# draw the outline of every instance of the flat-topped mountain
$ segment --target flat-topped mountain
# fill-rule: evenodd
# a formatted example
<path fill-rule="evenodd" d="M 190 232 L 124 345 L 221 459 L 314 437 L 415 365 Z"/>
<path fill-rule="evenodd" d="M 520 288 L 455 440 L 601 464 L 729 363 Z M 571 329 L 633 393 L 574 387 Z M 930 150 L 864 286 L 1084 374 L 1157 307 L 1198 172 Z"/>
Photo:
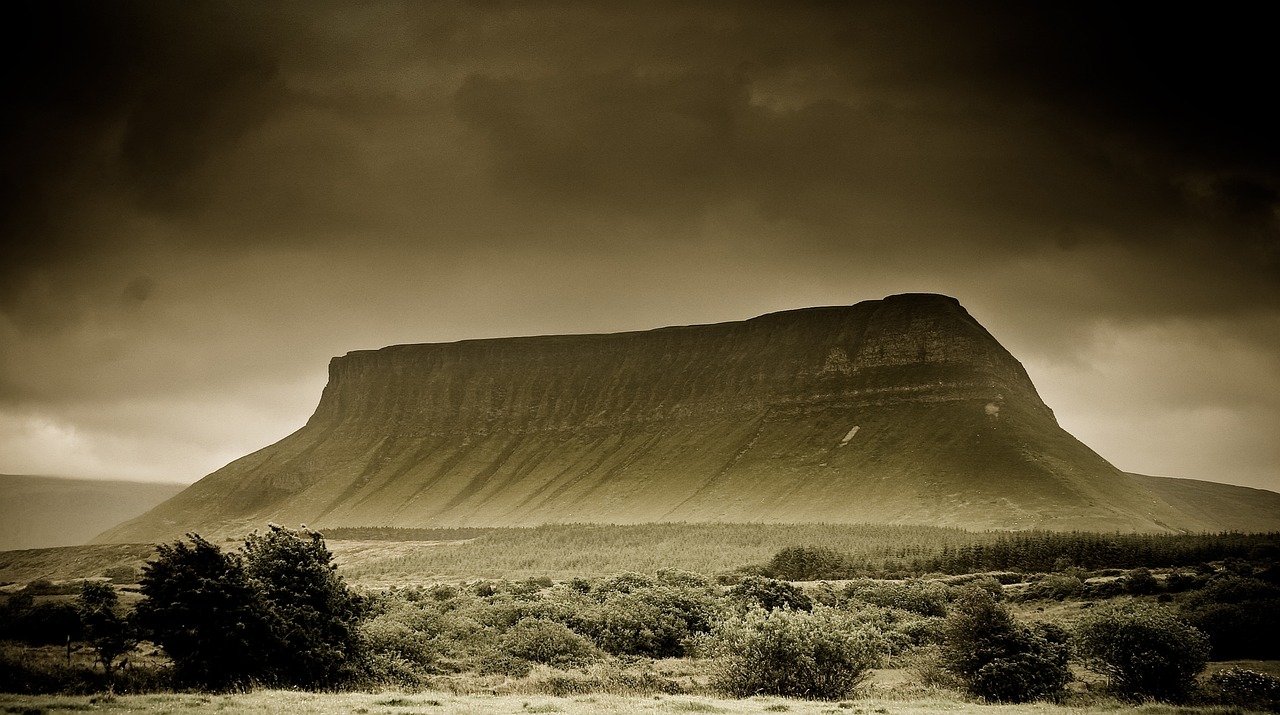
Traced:
<path fill-rule="evenodd" d="M 793 310 L 736 322 L 614 334 L 525 337 L 395 346 L 334 358 L 319 405 L 306 426 L 279 442 L 231 463 L 148 513 L 103 534 L 99 541 L 149 541 L 173 538 L 185 532 L 239 535 L 270 521 L 313 526 L 507 526 L 562 522 L 742 521 L 919 523 L 982 528 L 1017 528 L 1204 531 L 1231 528 L 1217 511 L 1180 509 L 1148 484 L 1124 474 L 1061 429 L 1020 365 L 953 297 L 911 293 L 847 306 Z"/>

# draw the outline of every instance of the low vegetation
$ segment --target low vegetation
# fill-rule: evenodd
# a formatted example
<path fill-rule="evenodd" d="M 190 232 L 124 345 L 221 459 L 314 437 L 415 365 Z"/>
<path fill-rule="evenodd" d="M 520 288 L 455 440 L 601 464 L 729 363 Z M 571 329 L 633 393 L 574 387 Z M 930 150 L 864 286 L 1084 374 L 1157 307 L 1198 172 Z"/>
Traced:
<path fill-rule="evenodd" d="M 1280 639 L 1250 640 L 1237 622 L 1264 633 L 1277 622 L 1277 553 L 1266 536 L 1122 538 L 1108 542 L 1135 549 L 1148 564 L 1119 549 L 1098 568 L 1081 567 L 1074 548 L 1099 542 L 1093 535 L 1029 535 L 1025 538 L 908 527 L 897 547 L 890 544 L 894 528 L 651 525 L 647 527 L 572 527 L 491 531 L 436 551 L 479 547 L 486 553 L 517 532 L 542 545 L 580 543 L 579 554 L 641 551 L 624 536 L 686 537 L 699 529 L 755 550 L 790 537 L 843 533 L 847 540 L 809 546 L 778 545 L 771 554 L 733 567 L 696 570 L 664 566 L 599 574 L 456 579 L 424 578 L 379 588 L 352 586 L 320 533 L 274 527 L 230 549 L 195 536 L 158 547 L 132 578 L 40 585 L 9 594 L 0 607 L 0 693 L 142 693 L 189 689 L 211 693 L 278 687 L 331 691 L 395 689 L 406 693 L 435 692 L 453 698 L 484 693 L 575 698 L 639 696 L 687 700 L 686 709 L 737 709 L 705 698 L 798 698 L 839 704 L 890 694 L 899 699 L 942 697 L 983 703 L 1064 702 L 1083 708 L 1106 699 L 1267 708 L 1280 699 L 1280 682 L 1271 673 L 1245 667 L 1204 673 L 1210 658 L 1279 659 Z M 998 568 L 975 572 L 915 571 L 976 545 Z M 1008 562 L 1007 542 L 1046 550 L 1033 556 L 1049 570 L 1033 571 Z M 857 561 L 868 568 L 821 580 Z M 707 545 L 690 542 L 689 553 L 701 553 Z"/>
<path fill-rule="evenodd" d="M 1031 626 L 1020 623 L 1009 609 L 999 602 L 991 592 L 976 586 L 967 586 L 958 594 L 944 622 L 942 634 L 942 666 L 957 676 L 971 694 L 982 699 L 997 702 L 1023 702 L 1061 697 L 1072 678 L 1068 665 L 1067 633 L 1057 626 L 1042 623 Z"/>
<path fill-rule="evenodd" d="M 1210 650 L 1209 638 L 1202 632 L 1179 618 L 1169 609 L 1128 604 L 1095 610 L 1077 626 L 1075 646 L 1087 667 L 1107 677 L 1112 688 L 1125 697 L 1140 701 L 1147 699 L 1170 701 L 1184 701 L 1192 695 L 1195 679 L 1206 667 Z"/>

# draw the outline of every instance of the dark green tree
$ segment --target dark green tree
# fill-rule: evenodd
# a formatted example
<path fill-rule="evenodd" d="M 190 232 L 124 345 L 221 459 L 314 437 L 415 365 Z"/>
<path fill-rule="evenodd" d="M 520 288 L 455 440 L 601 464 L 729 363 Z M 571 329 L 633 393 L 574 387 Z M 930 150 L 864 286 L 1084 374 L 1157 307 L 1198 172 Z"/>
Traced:
<path fill-rule="evenodd" d="M 1008 608 L 997 602 L 991 592 L 971 586 L 965 589 L 952 605 L 944 624 L 942 655 L 943 666 L 961 679 L 971 694 L 993 701 L 1006 702 L 1021 702 L 1055 696 L 1061 693 L 1071 678 L 1068 663 L 1069 652 L 1064 631 L 1050 626 L 1030 628 L 1018 623 Z"/>
<path fill-rule="evenodd" d="M 136 645 L 132 624 L 121 609 L 116 591 L 109 583 L 94 581 L 84 581 L 77 602 L 77 607 L 83 627 L 84 635 L 95 655 L 95 659 L 103 668 L 109 690 L 114 690 L 114 675 L 117 668 L 127 662 L 127 656 Z"/>
<path fill-rule="evenodd" d="M 260 679 L 268 656 L 269 634 L 257 590 L 250 580 L 240 555 L 226 552 L 196 534 L 188 534 L 187 541 L 158 545 L 157 556 L 143 567 L 140 589 L 144 597 L 135 610 L 137 621 L 144 636 L 161 646 L 174 663 L 175 679 L 183 686 L 219 689 L 248 685 Z"/>
<path fill-rule="evenodd" d="M 1166 609 L 1135 604 L 1105 608 L 1093 613 L 1079 624 L 1072 643 L 1088 668 L 1109 678 L 1112 685 L 1120 694 L 1137 700 L 1150 699 L 1173 701 L 1184 699 L 1191 691 L 1197 675 L 1206 668 L 1209 652 L 1209 639 L 1200 631 L 1176 617 Z"/>
<path fill-rule="evenodd" d="M 751 576 L 744 579 L 730 590 L 731 595 L 748 606 L 758 606 L 766 610 L 783 609 L 810 611 L 813 607 L 812 601 L 801 588 L 790 582 L 757 576 Z"/>
<path fill-rule="evenodd" d="M 226 553 L 198 535 L 190 534 L 188 540 L 158 547 L 157 558 L 145 565 L 140 585 L 145 598 L 137 608 L 137 618 L 145 633 L 171 656 L 179 684 L 216 689 L 262 684 L 283 687 L 322 688 L 338 686 L 362 666 L 358 625 L 365 612 L 363 602 L 341 579 L 320 534 L 308 531 L 298 532 L 272 525 L 267 533 L 249 535 L 240 554 Z"/>
<path fill-rule="evenodd" d="M 362 652 L 358 626 L 366 610 L 362 599 L 348 588 L 339 574 L 321 534 L 307 530 L 297 532 L 272 524 L 265 534 L 253 533 L 246 539 L 244 550 L 247 575 L 258 593 L 260 611 L 270 635 L 266 673 L 274 684 L 304 688 L 335 687 L 354 674 L 359 666 Z"/>

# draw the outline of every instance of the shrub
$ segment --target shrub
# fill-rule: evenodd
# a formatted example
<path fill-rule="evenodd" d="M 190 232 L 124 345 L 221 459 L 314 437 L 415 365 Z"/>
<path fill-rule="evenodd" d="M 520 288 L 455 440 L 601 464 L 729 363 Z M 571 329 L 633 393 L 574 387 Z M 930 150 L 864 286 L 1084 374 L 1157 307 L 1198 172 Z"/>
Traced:
<path fill-rule="evenodd" d="M 912 580 L 901 582 L 878 582 L 865 580 L 852 583 L 845 588 L 845 596 L 883 607 L 900 609 L 925 616 L 940 617 L 946 614 L 949 595 L 948 588 L 941 583 L 928 581 Z"/>
<path fill-rule="evenodd" d="M 629 593 L 638 590 L 650 588 L 655 585 L 655 580 L 646 575 L 633 572 L 625 572 L 616 575 L 602 582 L 596 587 L 597 591 L 604 593 L 610 592 Z"/>
<path fill-rule="evenodd" d="M 9 596 L 0 611 L 0 640 L 15 640 L 31 645 L 60 645 L 83 638 L 83 627 L 79 610 L 71 603 L 59 601 L 35 604 L 32 596 L 25 592 Z"/>
<path fill-rule="evenodd" d="M 946 667 L 941 647 L 935 644 L 916 648 L 903 658 L 902 663 L 919 685 L 930 688 L 940 688 L 962 690 L 966 688 L 966 684 L 952 671 Z"/>
<path fill-rule="evenodd" d="M 574 667 L 588 662 L 596 658 L 596 649 L 590 641 L 559 622 L 528 618 L 519 622 L 501 637 L 501 646 L 510 655 L 530 661 L 561 667 Z"/>
<path fill-rule="evenodd" d="M 584 596 L 571 589 L 556 589 L 550 606 L 560 611 L 553 618 L 592 638 L 600 648 L 612 654 L 660 658 L 685 656 L 686 642 L 694 636 L 709 631 L 718 611 L 717 601 L 710 587 L 705 585 L 672 585 L 635 574 L 624 574 L 601 583 L 590 595 L 596 602 L 585 608 L 579 605 Z M 688 579 L 667 579 L 687 583 Z"/>
<path fill-rule="evenodd" d="M 690 627 L 690 616 L 670 604 L 654 588 L 642 592 L 630 593 L 611 593 L 593 612 L 585 628 L 603 650 L 616 655 L 630 655 L 660 658 L 684 656 L 684 642 L 697 631 Z"/>
<path fill-rule="evenodd" d="M 189 542 L 157 546 L 157 557 L 145 565 L 139 588 L 145 597 L 136 610 L 139 624 L 150 639 L 161 646 L 174 662 L 176 679 L 183 685 L 220 689 L 260 683 L 299 687 L 330 687 L 351 676 L 360 661 L 358 623 L 364 614 L 361 600 L 344 585 L 319 534 L 312 532 L 297 533 L 274 525 L 266 535 L 253 534 L 245 541 L 244 556 L 226 552 L 195 534 L 188 535 Z"/>
<path fill-rule="evenodd" d="M 1076 630 L 1073 643 L 1087 668 L 1107 677 L 1115 691 L 1132 699 L 1181 700 L 1191 691 L 1195 677 L 1206 667 L 1209 650 L 1208 637 L 1163 608 L 1131 605 L 1097 610 L 1081 621 Z"/>
<path fill-rule="evenodd" d="M 945 668 L 955 674 L 973 695 L 997 702 L 1022 702 L 1059 695 L 1071 679 L 1065 633 L 1056 627 L 1043 625 L 1033 629 L 1019 624 L 1008 609 L 997 602 L 990 592 L 980 588 L 966 588 L 952 605 L 943 627 L 942 661 Z"/>
<path fill-rule="evenodd" d="M 732 619 L 719 624 L 709 639 L 709 649 L 720 661 L 713 681 L 717 688 L 733 696 L 772 695 L 832 700 L 843 698 L 853 691 L 879 662 L 878 636 L 871 628 L 852 625 L 846 615 L 835 609 L 820 606 L 811 611 L 751 609 L 742 620 Z"/>
<path fill-rule="evenodd" d="M 112 685 L 114 674 L 119 660 L 133 650 L 136 644 L 133 627 L 119 605 L 118 595 L 110 584 L 85 580 L 77 602 L 87 641 L 94 652 L 96 661 L 102 666 L 109 689 Z"/>
<path fill-rule="evenodd" d="M 1148 568 L 1141 567 L 1129 570 L 1120 580 L 1126 592 L 1136 595 L 1150 595 L 1156 593 L 1160 590 L 1160 584 Z"/>
<path fill-rule="evenodd" d="M 1214 579 L 1202 589 L 1187 595 L 1182 611 L 1182 617 L 1209 636 L 1213 658 L 1219 660 L 1253 658 L 1258 659 L 1272 659 L 1280 657 L 1280 587 L 1255 578 L 1228 576 Z"/>
<path fill-rule="evenodd" d="M 897 656 L 924 645 L 938 642 L 940 638 L 940 626 L 942 619 L 934 617 L 926 617 L 906 610 L 853 602 L 842 605 L 850 623 L 871 628 L 878 635 L 880 648 L 886 655 Z"/>
<path fill-rule="evenodd" d="M 1180 593 L 1201 587 L 1204 583 L 1203 578 L 1196 574 L 1182 571 L 1170 573 L 1167 577 L 1165 587 L 1166 591 L 1172 593 Z"/>
<path fill-rule="evenodd" d="M 236 554 L 223 552 L 221 548 L 192 533 L 188 542 L 157 546 L 157 557 L 145 565 L 140 583 L 144 599 L 136 608 L 137 619 L 148 639 L 160 645 L 173 661 L 175 678 L 179 684 L 213 688 L 247 685 L 264 666 L 265 650 L 262 639 L 266 631 L 266 621 L 257 604 L 255 590 L 244 569 L 243 560 Z"/>
<path fill-rule="evenodd" d="M 1205 696 L 1210 702 L 1247 708 L 1280 712 L 1280 678 L 1275 676 L 1239 668 L 1232 668 L 1215 673 L 1208 678 L 1205 687 Z"/>
<path fill-rule="evenodd" d="M 758 576 L 749 576 L 731 589 L 729 595 L 744 602 L 748 607 L 757 606 L 766 610 L 785 609 L 809 611 L 813 608 L 812 601 L 801 588 L 789 582 Z"/>
<path fill-rule="evenodd" d="M 1060 601 L 1079 596 L 1085 591 L 1085 584 L 1077 575 L 1068 573 L 1054 573 L 1030 585 L 1023 594 L 1023 600 L 1048 599 Z"/>
<path fill-rule="evenodd" d="M 167 669 L 150 665 L 131 664 L 128 668 L 118 669 L 109 682 L 105 673 L 78 663 L 69 666 L 63 657 L 30 652 L 23 649 L 0 648 L 0 692 L 26 694 L 54 694 L 81 695 L 103 691 L 109 688 L 116 693 L 135 693 L 171 690 L 173 685 Z M 74 709 L 69 705 L 51 705 L 49 709 Z"/>
<path fill-rule="evenodd" d="M 421 620 L 415 617 L 418 610 L 411 606 L 402 606 L 377 615 L 362 624 L 361 635 L 370 653 L 379 655 L 387 663 L 408 664 L 414 666 L 428 666 L 434 659 L 438 650 L 426 629 L 414 626 Z"/>
<path fill-rule="evenodd" d="M 366 608 L 360 597 L 349 589 L 339 575 L 321 535 L 311 531 L 297 532 L 272 524 L 266 534 L 250 534 L 244 545 L 246 571 L 255 588 L 257 602 L 255 606 L 263 615 L 269 632 L 268 666 L 263 674 L 272 684 L 299 687 L 332 687 L 354 675 L 350 667 L 361 658 L 358 626 Z"/>

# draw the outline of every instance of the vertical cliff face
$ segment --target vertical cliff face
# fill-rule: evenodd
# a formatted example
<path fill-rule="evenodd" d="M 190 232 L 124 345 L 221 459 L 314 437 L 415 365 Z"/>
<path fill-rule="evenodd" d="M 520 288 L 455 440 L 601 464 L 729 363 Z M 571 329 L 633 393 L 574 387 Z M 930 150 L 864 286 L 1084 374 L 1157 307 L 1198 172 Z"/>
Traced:
<path fill-rule="evenodd" d="M 353 352 L 332 361 L 328 386 L 308 427 L 416 435 L 502 430 L 525 432 L 590 429 L 685 418 L 706 414 L 752 413 L 771 407 L 900 394 L 946 400 L 983 395 L 998 399 L 1002 391 L 1017 395 L 1032 409 L 1046 410 L 1022 368 L 953 298 L 928 295 L 905 295 L 849 307 L 809 309 L 773 314 L 742 322 L 607 335 L 551 336 L 388 347 L 381 350 Z"/>
<path fill-rule="evenodd" d="M 795 521 L 931 523 L 987 528 L 1208 528 L 1160 500 L 1061 430 L 1019 363 L 951 297 L 913 294 L 845 306 L 787 311 L 739 322 L 604 335 L 547 336 L 396 346 L 334 358 L 318 408 L 305 427 L 276 444 L 231 463 L 145 516 L 103 535 L 103 540 L 155 540 L 190 531 L 238 533 L 268 521 L 325 525 L 526 525 L 550 522 Z"/>

